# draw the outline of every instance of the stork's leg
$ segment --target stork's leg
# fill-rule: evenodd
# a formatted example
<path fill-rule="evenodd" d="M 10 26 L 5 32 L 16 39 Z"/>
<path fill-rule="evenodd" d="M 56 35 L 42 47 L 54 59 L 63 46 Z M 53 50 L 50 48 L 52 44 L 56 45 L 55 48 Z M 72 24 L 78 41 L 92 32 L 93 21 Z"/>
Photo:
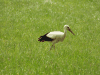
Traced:
<path fill-rule="evenodd" d="M 50 51 L 53 46 L 54 46 L 54 50 L 55 48 L 55 43 L 59 42 L 56 40 L 55 39 L 52 43 L 52 46 L 50 47 Z"/>
<path fill-rule="evenodd" d="M 55 45 L 52 45 L 50 48 L 50 51 L 53 46 L 54 46 L 54 50 L 55 49 Z"/>
<path fill-rule="evenodd" d="M 55 46 L 54 44 L 54 48 L 55 50 Z"/>
<path fill-rule="evenodd" d="M 50 51 L 51 49 L 53 46 L 53 44 L 50 48 Z"/>

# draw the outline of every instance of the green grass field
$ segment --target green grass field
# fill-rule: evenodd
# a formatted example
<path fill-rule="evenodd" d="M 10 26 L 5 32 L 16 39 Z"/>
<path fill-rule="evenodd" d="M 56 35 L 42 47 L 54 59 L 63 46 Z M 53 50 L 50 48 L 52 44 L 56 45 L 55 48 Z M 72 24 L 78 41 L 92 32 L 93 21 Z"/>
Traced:
<path fill-rule="evenodd" d="M 100 0 L 0 0 L 0 75 L 100 75 Z M 55 44 L 55 51 L 52 47 L 52 51 L 48 51 L 50 47 L 52 44 L 48 42 L 40 43 L 37 38 L 46 33 L 52 31 L 62 31 L 63 33 L 64 29 L 63 28 L 65 24 L 69 25 L 71 29 L 75 34 L 75 36 L 74 36 L 69 32 L 68 31 L 64 41 L 59 43 Z"/>

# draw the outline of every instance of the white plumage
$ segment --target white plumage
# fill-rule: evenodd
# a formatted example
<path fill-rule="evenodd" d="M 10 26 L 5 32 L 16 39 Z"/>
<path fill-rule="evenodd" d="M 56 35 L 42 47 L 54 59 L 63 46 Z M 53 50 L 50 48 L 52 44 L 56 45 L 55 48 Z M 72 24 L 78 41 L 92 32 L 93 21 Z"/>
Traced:
<path fill-rule="evenodd" d="M 75 35 L 71 30 L 68 25 L 64 25 L 64 32 L 56 31 L 51 32 L 44 34 L 46 35 L 40 36 L 38 39 L 40 40 L 37 40 L 41 42 L 48 41 L 52 42 L 52 46 L 50 47 L 50 51 L 53 46 L 54 46 L 55 49 L 55 43 L 58 43 L 60 40 L 62 42 L 66 36 L 67 30 L 69 31 L 74 35 Z"/>
<path fill-rule="evenodd" d="M 52 31 L 54 32 L 49 32 L 51 33 L 47 34 L 47 37 L 54 39 L 54 38 L 59 37 L 64 35 L 64 33 L 59 31 Z"/>

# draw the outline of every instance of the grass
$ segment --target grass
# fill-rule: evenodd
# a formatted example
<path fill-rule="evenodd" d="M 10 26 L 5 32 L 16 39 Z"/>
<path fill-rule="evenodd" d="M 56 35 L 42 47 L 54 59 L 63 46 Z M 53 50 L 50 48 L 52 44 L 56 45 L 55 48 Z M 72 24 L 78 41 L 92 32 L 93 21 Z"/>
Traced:
<path fill-rule="evenodd" d="M 0 3 L 0 32 L 0 75 L 100 75 L 100 13 L 100 1 L 98 0 L 85 0 L 81 1 L 77 0 L 66 0 L 68 1 L 62 0 L 33 0 L 1 0 Z M 64 41 L 56 44 L 56 48 L 48 52 L 49 48 L 50 48 L 51 44 L 47 42 L 41 43 L 37 41 L 39 36 L 40 36 L 46 33 L 46 32 L 58 30 L 63 31 L 63 25 L 68 24 L 72 30 L 76 35 L 74 36 L 69 32 L 67 32 L 67 35 Z"/>

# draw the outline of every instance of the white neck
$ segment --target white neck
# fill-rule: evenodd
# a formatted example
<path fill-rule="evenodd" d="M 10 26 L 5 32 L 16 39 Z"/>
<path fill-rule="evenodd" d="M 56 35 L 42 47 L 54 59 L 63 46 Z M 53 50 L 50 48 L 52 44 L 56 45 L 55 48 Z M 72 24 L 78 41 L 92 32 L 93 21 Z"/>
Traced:
<path fill-rule="evenodd" d="M 68 30 L 64 29 L 64 38 L 66 35 L 67 31 Z"/>

